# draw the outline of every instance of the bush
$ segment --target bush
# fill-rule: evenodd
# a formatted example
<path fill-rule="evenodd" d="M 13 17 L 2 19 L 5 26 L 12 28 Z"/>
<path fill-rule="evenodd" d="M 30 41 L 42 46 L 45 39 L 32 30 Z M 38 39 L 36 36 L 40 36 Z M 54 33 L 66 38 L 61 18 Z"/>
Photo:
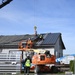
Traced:
<path fill-rule="evenodd" d="M 75 60 L 71 60 L 70 63 L 70 72 L 71 70 L 74 74 L 74 66 Z"/>

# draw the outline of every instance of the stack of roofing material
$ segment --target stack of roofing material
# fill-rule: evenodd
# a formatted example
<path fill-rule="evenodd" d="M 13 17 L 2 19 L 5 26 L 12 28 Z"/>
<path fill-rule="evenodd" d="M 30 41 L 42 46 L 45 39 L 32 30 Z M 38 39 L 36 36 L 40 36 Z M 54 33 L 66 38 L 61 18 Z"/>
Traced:
<path fill-rule="evenodd" d="M 56 59 L 56 62 L 60 62 L 60 64 L 70 64 L 70 61 L 73 60 L 74 60 L 75 54 L 70 54 L 65 56 L 64 56 Z"/>
<path fill-rule="evenodd" d="M 0 73 L 3 73 L 6 72 L 4 73 L 9 72 L 19 72 L 20 70 L 20 55 L 12 54 L 1 53 L 0 56 Z"/>

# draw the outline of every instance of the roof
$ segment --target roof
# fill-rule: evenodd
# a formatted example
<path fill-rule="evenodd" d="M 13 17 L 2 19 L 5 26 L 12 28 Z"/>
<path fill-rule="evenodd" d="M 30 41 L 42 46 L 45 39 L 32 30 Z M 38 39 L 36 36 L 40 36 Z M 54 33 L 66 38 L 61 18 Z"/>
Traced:
<path fill-rule="evenodd" d="M 42 43 L 42 46 L 44 44 L 45 45 L 49 45 L 47 44 L 52 45 L 54 45 L 55 44 L 57 40 L 60 35 L 60 33 L 51 33 L 47 34 L 47 37 L 45 39 Z"/>
<path fill-rule="evenodd" d="M 29 38 L 33 38 L 31 39 L 36 38 L 35 35 L 31 35 L 27 34 L 29 35 L 10 35 L 4 36 L 0 36 L 0 48 L 3 47 L 3 48 L 6 47 L 14 47 L 12 48 L 18 47 L 18 43 L 23 40 L 25 40 Z M 61 37 L 61 33 L 47 33 L 43 34 L 40 35 L 43 35 L 43 40 L 42 41 L 38 41 L 36 44 L 36 47 L 53 47 L 56 43 L 58 38 L 60 37 L 61 38 L 62 48 L 65 49 L 65 47 Z M 39 34 L 38 33 L 38 35 L 39 35 Z"/>

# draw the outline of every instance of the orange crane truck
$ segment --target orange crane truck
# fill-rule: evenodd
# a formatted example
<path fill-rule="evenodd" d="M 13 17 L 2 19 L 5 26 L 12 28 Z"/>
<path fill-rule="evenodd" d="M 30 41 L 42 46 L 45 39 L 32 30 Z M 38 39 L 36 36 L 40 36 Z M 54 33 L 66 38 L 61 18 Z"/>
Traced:
<path fill-rule="evenodd" d="M 36 42 L 36 40 L 35 41 L 32 41 L 31 39 L 28 39 L 28 40 L 24 40 L 19 43 L 19 50 L 22 51 L 22 56 L 21 56 L 21 72 L 23 72 L 24 71 L 24 62 L 23 62 L 25 58 L 24 57 L 23 55 L 25 55 L 25 54 L 23 54 L 23 52 L 27 53 L 26 55 L 29 53 L 29 54 L 32 60 L 32 65 L 31 65 L 30 71 L 36 72 L 35 73 L 43 72 L 44 73 L 44 72 L 47 72 L 48 73 L 48 72 L 51 72 L 51 73 L 57 73 L 58 72 L 58 68 L 56 66 L 54 66 L 54 64 L 56 63 L 55 60 L 56 59 L 54 55 L 51 55 L 49 51 L 44 50 L 41 52 L 41 50 L 37 49 L 34 46 Z M 52 65 L 53 65 L 53 66 Z"/>

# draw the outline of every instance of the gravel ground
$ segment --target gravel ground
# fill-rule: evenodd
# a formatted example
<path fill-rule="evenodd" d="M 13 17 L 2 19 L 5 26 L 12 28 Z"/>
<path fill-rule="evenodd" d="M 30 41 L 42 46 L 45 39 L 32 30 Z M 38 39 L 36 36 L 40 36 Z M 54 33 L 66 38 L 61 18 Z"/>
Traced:
<path fill-rule="evenodd" d="M 13 74 L 9 73 L 0 73 L 0 75 L 23 75 L 25 74 L 16 73 L 18 74 L 12 73 Z M 28 75 L 66 75 L 64 74 L 37 74 L 31 73 Z"/>

